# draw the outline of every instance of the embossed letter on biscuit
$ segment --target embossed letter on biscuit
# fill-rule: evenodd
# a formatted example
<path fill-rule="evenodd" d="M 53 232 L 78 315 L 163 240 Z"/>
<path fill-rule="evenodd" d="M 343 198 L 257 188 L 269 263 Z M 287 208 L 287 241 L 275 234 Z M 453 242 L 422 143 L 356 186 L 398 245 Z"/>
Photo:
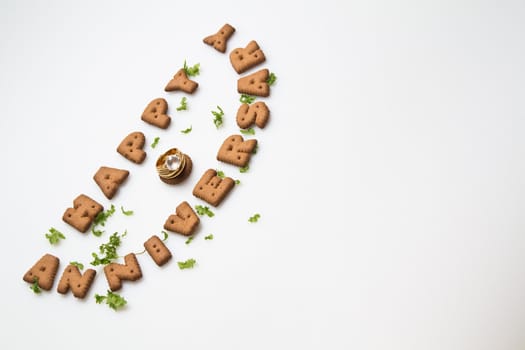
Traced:
<path fill-rule="evenodd" d="M 77 266 L 71 264 L 66 267 L 58 284 L 57 291 L 62 294 L 66 294 L 70 289 L 76 298 L 84 298 L 89 290 L 94 279 L 96 274 L 96 271 L 92 269 L 88 269 L 82 274 Z"/>
<path fill-rule="evenodd" d="M 265 61 L 265 56 L 263 52 L 259 47 L 256 41 L 251 40 L 245 48 L 237 48 L 233 50 L 230 54 L 230 60 L 233 67 L 238 74 L 240 74 L 257 65 Z"/>
<path fill-rule="evenodd" d="M 63 216 L 63 221 L 64 221 L 83 233 L 87 231 L 91 225 L 95 217 L 103 210 L 103 206 L 94 200 L 87 196 L 81 193 L 73 202 L 73 208 L 67 208 Z"/>
<path fill-rule="evenodd" d="M 218 206 L 221 202 L 231 190 L 234 187 L 235 183 L 233 179 L 229 177 L 221 178 L 217 176 L 217 172 L 212 169 L 208 169 L 203 175 L 199 181 L 196 185 L 193 190 L 193 195 L 201 199 L 214 206 Z"/>
<path fill-rule="evenodd" d="M 200 221 L 199 217 L 197 215 L 186 201 L 184 201 L 178 205 L 176 209 L 176 213 L 169 216 L 164 225 L 164 229 L 174 232 L 182 234 L 187 236 L 192 234 L 198 225 Z"/>
<path fill-rule="evenodd" d="M 238 166 L 243 167 L 247 165 L 255 148 L 257 144 L 257 139 L 250 139 L 245 141 L 241 135 L 231 135 L 224 141 L 218 152 L 217 156 L 217 160 L 225 162 L 234 165 Z"/>
<path fill-rule="evenodd" d="M 239 108 L 237 112 L 236 119 L 237 123 L 240 128 L 244 129 L 248 128 L 254 124 L 260 128 L 264 128 L 269 118 L 270 112 L 267 106 L 262 100 L 251 105 L 246 104 L 242 104 Z"/>
<path fill-rule="evenodd" d="M 232 36 L 235 31 L 235 28 L 228 24 L 225 24 L 216 34 L 210 35 L 204 38 L 203 42 L 214 47 L 217 50 L 222 53 L 226 52 L 227 43 L 228 39 Z"/>
<path fill-rule="evenodd" d="M 132 281 L 139 280 L 142 276 L 141 268 L 139 264 L 134 253 L 128 253 L 124 258 L 126 264 L 110 263 L 104 267 L 104 272 L 109 285 L 111 291 L 115 291 L 121 289 L 123 280 Z"/>

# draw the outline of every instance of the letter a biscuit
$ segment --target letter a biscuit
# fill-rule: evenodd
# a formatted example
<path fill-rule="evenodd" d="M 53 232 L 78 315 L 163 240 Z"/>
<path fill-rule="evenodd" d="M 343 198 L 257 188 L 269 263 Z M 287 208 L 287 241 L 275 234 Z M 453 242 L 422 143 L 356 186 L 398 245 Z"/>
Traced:
<path fill-rule="evenodd" d="M 104 194 L 108 199 L 112 199 L 117 192 L 120 186 L 127 178 L 129 174 L 128 170 L 119 169 L 102 166 L 96 173 L 93 178 Z"/>

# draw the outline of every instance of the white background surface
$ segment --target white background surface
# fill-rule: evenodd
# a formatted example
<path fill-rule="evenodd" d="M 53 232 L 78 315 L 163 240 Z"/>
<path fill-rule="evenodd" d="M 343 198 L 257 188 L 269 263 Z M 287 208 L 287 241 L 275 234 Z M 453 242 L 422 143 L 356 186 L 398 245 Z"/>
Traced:
<path fill-rule="evenodd" d="M 0 2 L 0 126 L 3 148 L 1 195 L 2 223 L 0 349 L 85 349 L 119 347 L 201 349 L 523 349 L 525 317 L 524 156 L 525 7 L 521 1 L 324 1 L 315 3 L 271 1 L 259 2 L 130 2 L 4 1 Z M 145 239 L 161 232 L 164 221 L 181 201 L 204 204 L 190 194 L 192 187 L 206 168 L 220 168 L 241 182 L 211 218 L 203 217 L 196 239 L 187 246 L 184 238 L 171 233 L 167 243 L 175 259 L 159 269 L 146 254 L 138 256 L 144 275 L 137 283 L 126 283 L 120 292 L 129 302 L 120 313 L 94 303 L 94 295 L 108 288 L 101 268 L 85 301 L 56 293 L 56 285 L 65 265 L 73 259 L 88 265 L 92 253 L 115 231 L 129 230 L 119 253 L 140 252 Z M 265 66 L 279 76 L 268 102 L 272 115 L 269 125 L 255 134 L 261 146 L 246 175 L 214 159 L 223 138 L 238 131 L 234 121 L 238 104 L 237 77 L 227 57 L 201 42 L 226 22 L 238 29 L 229 42 L 227 53 L 256 39 L 267 55 Z M 88 194 L 108 208 L 111 203 L 136 211 L 130 218 L 117 214 L 109 221 L 105 237 L 80 234 L 61 221 L 62 214 L 80 192 Z M 157 180 L 153 164 L 161 152 L 175 145 L 192 156 L 195 168 L 185 185 L 170 187 Z M 34 296 L 21 277 L 45 252 L 59 256 L 61 263 L 53 291 Z M 163 87 L 185 60 L 202 66 L 198 92 L 188 98 L 190 111 L 175 112 L 182 93 L 164 93 Z M 121 139 L 134 129 L 145 132 L 148 145 L 158 135 L 161 142 L 138 167 L 114 152 Z M 129 169 L 132 175 L 111 202 L 105 199 L 91 177 L 101 165 Z M 167 98 L 173 123 L 167 131 L 154 128 L 139 120 L 145 105 L 155 97 Z M 43 236 L 50 226 L 60 229 L 68 238 L 52 247 Z M 210 111 L 219 105 L 226 111 L 225 127 L 216 131 Z M 192 257 L 199 261 L 195 269 L 180 271 L 175 262 Z M 251 225 L 246 219 L 259 211 L 261 221 Z M 185 136 L 178 132 L 192 125 L 193 131 Z M 213 242 L 202 239 L 213 232 Z"/>

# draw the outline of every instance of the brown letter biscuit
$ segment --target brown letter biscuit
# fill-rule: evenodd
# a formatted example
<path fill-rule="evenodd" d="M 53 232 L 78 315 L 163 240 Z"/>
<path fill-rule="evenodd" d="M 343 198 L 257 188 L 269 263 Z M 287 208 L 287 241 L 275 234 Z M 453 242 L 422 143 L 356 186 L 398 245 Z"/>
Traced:
<path fill-rule="evenodd" d="M 186 236 L 192 235 L 200 221 L 199 217 L 197 215 L 186 201 L 184 201 L 178 205 L 176 209 L 176 213 L 169 216 L 164 225 L 164 229 L 174 232 L 179 233 Z"/>
<path fill-rule="evenodd" d="M 166 114 L 168 107 L 167 101 L 162 98 L 156 98 L 149 103 L 145 109 L 141 117 L 142 120 L 150 124 L 158 127 L 164 129 L 168 127 L 171 121 L 171 117 Z"/>
<path fill-rule="evenodd" d="M 63 215 L 63 221 L 64 221 L 75 228 L 81 232 L 86 232 L 91 225 L 95 217 L 103 210 L 103 206 L 89 197 L 81 193 L 73 202 L 73 208 L 68 208 Z"/>
<path fill-rule="evenodd" d="M 140 266 L 136 257 L 134 253 L 128 253 L 124 258 L 126 264 L 110 263 L 104 267 L 104 272 L 106 276 L 107 281 L 111 291 L 115 291 L 121 289 L 123 280 L 131 281 L 135 281 L 141 278 L 142 274 Z"/>
<path fill-rule="evenodd" d="M 212 169 L 208 169 L 203 175 L 199 181 L 196 185 L 193 190 L 193 195 L 201 199 L 214 206 L 218 206 L 235 185 L 235 183 L 233 179 L 229 177 L 221 178 L 217 176 L 217 172 Z"/>
<path fill-rule="evenodd" d="M 198 87 L 198 83 L 188 78 L 185 70 L 181 68 L 168 83 L 165 88 L 165 91 L 169 92 L 170 91 L 175 91 L 179 90 L 190 94 L 194 92 Z"/>
<path fill-rule="evenodd" d="M 127 178 L 129 174 L 129 170 L 126 170 L 101 166 L 94 176 L 93 178 L 104 194 L 108 199 L 112 199 L 118 190 L 120 186 Z"/>
<path fill-rule="evenodd" d="M 269 77 L 269 69 L 262 69 L 258 71 L 247 76 L 243 77 L 238 80 L 238 93 L 266 97 L 270 95 L 270 89 L 267 81 Z"/>
<path fill-rule="evenodd" d="M 49 291 L 52 287 L 54 282 L 59 265 L 59 258 L 56 257 L 50 254 L 45 254 L 29 269 L 23 277 L 23 280 L 31 284 L 37 281 L 38 286 L 42 289 Z"/>
<path fill-rule="evenodd" d="M 226 52 L 227 42 L 232 35 L 235 31 L 235 28 L 228 24 L 225 24 L 216 34 L 210 35 L 204 38 L 203 42 L 214 47 L 217 50 L 222 53 Z"/>
<path fill-rule="evenodd" d="M 170 251 L 159 237 L 155 235 L 151 236 L 145 243 L 144 241 L 144 246 L 146 250 L 151 257 L 158 266 L 161 266 L 168 262 L 172 257 L 172 255 Z"/>
<path fill-rule="evenodd" d="M 145 144 L 145 137 L 142 132 L 136 131 L 138 132 L 133 132 L 124 138 L 117 148 L 117 152 L 123 156 L 127 159 L 135 163 L 140 164 L 143 162 L 146 157 L 146 153 L 143 149 Z"/>
<path fill-rule="evenodd" d="M 66 267 L 58 284 L 57 291 L 62 294 L 66 294 L 70 289 L 75 297 L 80 299 L 84 298 L 89 290 L 94 279 L 96 274 L 96 270 L 90 269 L 86 270 L 83 275 L 77 266 L 71 264 Z"/>
<path fill-rule="evenodd" d="M 237 48 L 233 50 L 230 54 L 230 61 L 233 67 L 238 74 L 240 74 L 257 65 L 265 61 L 265 56 L 263 52 L 259 47 L 256 41 L 251 40 L 245 48 Z"/>
<path fill-rule="evenodd" d="M 260 128 L 264 128 L 269 118 L 270 112 L 267 106 L 262 100 L 251 105 L 246 104 L 242 104 L 239 108 L 237 112 L 236 119 L 238 126 L 243 129 L 248 128 L 254 124 Z"/>
<path fill-rule="evenodd" d="M 217 160 L 241 167 L 243 167 L 247 165 L 251 157 L 252 153 L 255 148 L 257 144 L 257 139 L 250 139 L 245 141 L 241 135 L 231 135 L 224 141 L 218 152 L 217 156 Z"/>

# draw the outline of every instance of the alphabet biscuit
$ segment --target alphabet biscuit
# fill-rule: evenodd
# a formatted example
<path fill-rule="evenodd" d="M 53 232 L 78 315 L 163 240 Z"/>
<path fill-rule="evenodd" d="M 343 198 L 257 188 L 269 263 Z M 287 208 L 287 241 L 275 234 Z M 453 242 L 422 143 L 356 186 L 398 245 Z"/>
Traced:
<path fill-rule="evenodd" d="M 228 39 L 232 36 L 235 31 L 235 28 L 228 24 L 224 24 L 218 32 L 212 35 L 210 35 L 204 38 L 203 42 L 214 47 L 218 51 L 222 53 L 226 52 L 227 43 Z"/>
<path fill-rule="evenodd" d="M 194 92 L 198 87 L 198 83 L 188 78 L 185 70 L 181 67 L 174 76 L 168 83 L 165 88 L 165 91 L 169 92 L 172 91 L 176 91 L 180 90 L 190 94 Z"/>
<path fill-rule="evenodd" d="M 109 264 L 104 267 L 104 272 L 109 286 L 112 292 L 121 289 L 123 280 L 130 281 L 136 281 L 142 277 L 142 272 L 139 264 L 134 253 L 128 253 L 124 258 L 126 264 L 112 263 Z"/>
<path fill-rule="evenodd" d="M 96 274 L 96 270 L 90 269 L 86 270 L 83 275 L 77 266 L 69 264 L 65 269 L 59 282 L 57 289 L 58 292 L 62 294 L 66 294 L 70 289 L 74 296 L 81 299 L 85 297 L 91 286 Z"/>
<path fill-rule="evenodd" d="M 230 61 L 233 67 L 238 74 L 240 74 L 261 63 L 265 61 L 265 56 L 263 52 L 259 47 L 256 41 L 251 40 L 245 48 L 237 48 L 233 50 L 230 54 Z"/>
<path fill-rule="evenodd" d="M 257 144 L 257 139 L 250 139 L 245 141 L 241 135 L 232 135 L 226 138 L 219 150 L 217 156 L 217 160 L 241 167 L 243 167 L 247 165 L 255 148 Z"/>
<path fill-rule="evenodd" d="M 107 167 L 102 165 L 95 174 L 93 178 L 104 194 L 108 199 L 112 199 L 117 192 L 120 186 L 127 178 L 129 174 L 128 170 Z"/>
<path fill-rule="evenodd" d="M 157 265 L 161 266 L 168 262 L 172 258 L 172 254 L 159 237 L 154 235 L 148 239 L 144 244 L 145 249 Z"/>
<path fill-rule="evenodd" d="M 168 107 L 167 101 L 162 98 L 156 98 L 149 103 L 145 109 L 141 117 L 142 120 L 150 124 L 158 127 L 164 129 L 168 127 L 171 121 L 171 117 L 166 114 Z"/>
<path fill-rule="evenodd" d="M 246 104 L 242 104 L 237 111 L 236 120 L 238 126 L 243 129 L 249 128 L 251 126 L 255 123 L 256 126 L 260 128 L 264 128 L 269 118 L 270 112 L 267 106 L 262 100 L 251 105 Z"/>
<path fill-rule="evenodd" d="M 96 216 L 103 210 L 103 206 L 94 200 L 87 196 L 81 193 L 73 202 L 73 208 L 67 208 L 62 217 L 63 221 L 67 223 L 75 228 L 79 231 L 83 233 L 87 231 L 91 225 Z"/>
<path fill-rule="evenodd" d="M 52 287 L 54 282 L 59 265 L 59 258 L 56 257 L 50 254 L 45 254 L 27 271 L 23 277 L 23 280 L 31 284 L 37 282 L 38 286 L 42 289 L 49 291 Z"/>
<path fill-rule="evenodd" d="M 141 132 L 137 131 L 131 133 L 124 138 L 121 142 L 117 148 L 117 152 L 123 156 L 127 159 L 137 164 L 141 164 L 146 157 L 146 153 L 143 149 L 145 144 L 145 135 Z"/>
<path fill-rule="evenodd" d="M 268 82 L 269 74 L 269 69 L 261 69 L 261 70 L 239 79 L 237 84 L 238 88 L 238 92 L 250 95 L 265 97 L 269 96 L 270 90 Z"/>
<path fill-rule="evenodd" d="M 169 216 L 164 225 L 164 229 L 174 232 L 187 236 L 191 235 L 199 224 L 200 220 L 189 204 L 185 201 L 184 201 L 178 205 L 176 209 L 176 213 Z"/>
<path fill-rule="evenodd" d="M 196 197 L 201 199 L 214 206 L 218 206 L 231 190 L 234 187 L 235 183 L 233 179 L 229 177 L 219 178 L 215 169 L 207 169 L 201 178 L 195 186 L 192 193 Z"/>

